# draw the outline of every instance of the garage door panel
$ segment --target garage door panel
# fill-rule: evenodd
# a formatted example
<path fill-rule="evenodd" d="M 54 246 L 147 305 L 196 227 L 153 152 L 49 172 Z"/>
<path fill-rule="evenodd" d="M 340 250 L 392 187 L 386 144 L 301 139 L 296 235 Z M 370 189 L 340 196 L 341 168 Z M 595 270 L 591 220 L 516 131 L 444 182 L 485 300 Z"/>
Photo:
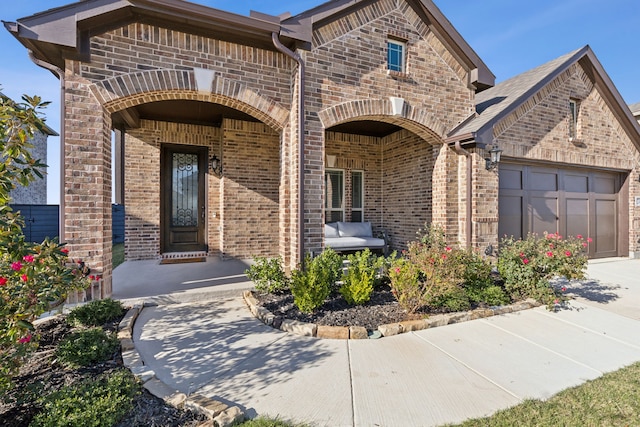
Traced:
<path fill-rule="evenodd" d="M 541 171 L 531 171 L 529 175 L 529 189 L 533 190 L 544 191 L 558 191 L 558 177 L 556 172 L 554 171 L 545 172 Z"/>
<path fill-rule="evenodd" d="M 530 213 L 529 217 L 531 221 L 531 225 L 530 230 L 534 233 L 541 235 L 545 233 L 556 233 L 558 230 L 558 197 L 541 197 L 532 196 L 529 201 L 530 205 Z"/>
<path fill-rule="evenodd" d="M 596 256 L 606 256 L 608 253 L 615 254 L 617 247 L 616 237 L 617 233 L 616 220 L 617 219 L 616 204 L 615 200 L 600 199 L 596 199 L 595 204 L 595 236 L 594 240 Z"/>
<path fill-rule="evenodd" d="M 500 189 L 522 190 L 523 184 L 522 170 L 512 169 L 505 169 L 500 171 L 499 183 Z"/>
<path fill-rule="evenodd" d="M 616 181 L 615 177 L 601 176 L 595 176 L 593 180 L 594 182 L 594 192 L 600 194 L 614 194 L 617 192 L 616 185 Z"/>
<path fill-rule="evenodd" d="M 501 195 L 499 201 L 499 237 L 508 236 L 512 236 L 516 239 L 519 239 L 523 237 L 523 226 L 522 222 L 523 214 L 523 200 L 522 196 L 515 196 Z"/>
<path fill-rule="evenodd" d="M 580 235 L 585 237 L 589 235 L 589 198 L 566 198 L 566 236 L 576 236 Z"/>
<path fill-rule="evenodd" d="M 588 175 L 583 175 L 565 174 L 564 179 L 564 190 L 568 192 L 583 193 L 588 193 Z"/>

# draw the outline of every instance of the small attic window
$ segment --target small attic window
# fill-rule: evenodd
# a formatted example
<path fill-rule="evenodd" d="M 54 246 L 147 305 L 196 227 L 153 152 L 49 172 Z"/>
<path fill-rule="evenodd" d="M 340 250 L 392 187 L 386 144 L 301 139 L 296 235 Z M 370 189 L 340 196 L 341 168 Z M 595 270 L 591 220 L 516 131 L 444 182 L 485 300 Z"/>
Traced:
<path fill-rule="evenodd" d="M 406 49 L 406 42 L 392 38 L 388 38 L 387 43 L 387 67 L 389 71 L 393 71 L 401 73 L 405 73 L 406 63 L 405 65 Z"/>
<path fill-rule="evenodd" d="M 578 140 L 578 118 L 580 105 L 580 101 L 576 99 L 569 99 L 569 140 Z"/>

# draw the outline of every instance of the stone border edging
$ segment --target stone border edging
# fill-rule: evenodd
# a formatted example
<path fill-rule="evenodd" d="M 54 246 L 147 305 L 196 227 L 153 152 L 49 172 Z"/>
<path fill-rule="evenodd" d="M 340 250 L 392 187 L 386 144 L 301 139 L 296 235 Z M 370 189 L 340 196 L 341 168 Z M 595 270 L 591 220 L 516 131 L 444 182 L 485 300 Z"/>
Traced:
<path fill-rule="evenodd" d="M 135 348 L 133 340 L 133 325 L 145 305 L 137 304 L 130 308 L 118 326 L 117 336 L 120 342 L 122 353 L 123 364 L 128 369 L 140 380 L 144 388 L 157 397 L 163 400 L 168 404 L 179 409 L 187 408 L 199 413 L 206 415 L 211 423 L 207 422 L 201 423 L 201 426 L 210 425 L 221 427 L 228 427 L 245 420 L 245 413 L 237 406 L 230 406 L 224 403 L 196 393 L 187 395 L 170 387 L 157 378 L 154 371 L 145 366 L 140 354 Z"/>
<path fill-rule="evenodd" d="M 253 315 L 267 325 L 283 331 L 305 336 L 328 339 L 366 339 L 370 338 L 367 330 L 363 327 L 326 326 L 286 319 L 276 316 L 264 307 L 260 306 L 252 291 L 244 291 L 242 297 Z M 477 309 L 464 312 L 459 312 L 434 315 L 425 319 L 413 320 L 381 325 L 377 329 L 382 338 L 399 334 L 458 323 L 525 310 L 540 306 L 541 304 L 531 298 L 527 300 L 508 305 Z"/>

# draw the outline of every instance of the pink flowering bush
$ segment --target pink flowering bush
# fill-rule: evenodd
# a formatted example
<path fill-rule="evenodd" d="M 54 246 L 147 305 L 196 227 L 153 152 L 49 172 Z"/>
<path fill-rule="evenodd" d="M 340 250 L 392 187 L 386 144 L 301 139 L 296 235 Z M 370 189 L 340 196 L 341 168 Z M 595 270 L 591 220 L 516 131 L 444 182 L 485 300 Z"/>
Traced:
<path fill-rule="evenodd" d="M 530 233 L 525 239 L 514 239 L 510 237 L 501 241 L 497 264 L 498 270 L 505 283 L 506 290 L 516 299 L 533 298 L 551 307 L 558 304 L 562 304 L 566 299 L 562 289 L 555 289 L 550 285 L 550 280 L 556 277 L 564 277 L 568 279 L 583 279 L 587 261 L 586 250 L 592 239 L 584 239 L 581 235 L 565 238 L 557 234 L 546 234 L 542 237 Z"/>
<path fill-rule="evenodd" d="M 67 267 L 67 251 L 54 241 L 47 240 L 39 245 L 25 241 L 22 229 L 24 225 L 22 218 L 9 208 L 10 191 L 18 185 L 26 185 L 42 175 L 40 169 L 46 166 L 31 157 L 29 139 L 42 124 L 37 111 L 43 105 L 37 97 L 33 98 L 24 97 L 25 103 L 17 104 L 5 98 L 0 99 L 0 391 L 10 386 L 11 377 L 17 370 L 26 356 L 37 344 L 37 337 L 33 335 L 34 328 L 31 322 L 50 309 L 52 303 L 64 300 L 69 291 L 88 287 L 88 283 L 77 268 Z"/>
<path fill-rule="evenodd" d="M 392 292 L 402 307 L 412 314 L 423 308 L 428 308 L 447 311 L 456 311 L 467 310 L 475 303 L 483 303 L 491 305 L 498 305 L 509 301 L 502 289 L 494 285 L 491 276 L 491 265 L 475 251 L 453 247 L 446 244 L 444 234 L 440 228 L 432 226 L 423 234 L 419 236 L 419 240 L 409 243 L 407 251 L 391 265 L 388 273 Z"/>

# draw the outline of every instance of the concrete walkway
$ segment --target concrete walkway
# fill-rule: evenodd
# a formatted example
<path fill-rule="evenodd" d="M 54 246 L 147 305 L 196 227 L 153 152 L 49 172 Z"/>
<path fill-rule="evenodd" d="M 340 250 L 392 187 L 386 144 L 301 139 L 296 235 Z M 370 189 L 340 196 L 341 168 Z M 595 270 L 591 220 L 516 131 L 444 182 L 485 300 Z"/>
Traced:
<path fill-rule="evenodd" d="M 579 297 L 568 310 L 551 313 L 542 308 L 374 340 L 324 340 L 287 334 L 264 325 L 252 317 L 239 297 L 222 297 L 203 302 L 175 303 L 182 293 L 172 294 L 172 303 L 145 308 L 134 325 L 134 343 L 144 362 L 166 384 L 185 393 L 195 392 L 242 407 L 249 416 L 268 415 L 325 426 L 429 426 L 462 421 L 471 417 L 479 417 L 516 404 L 527 398 L 547 398 L 562 390 L 640 360 L 640 323 L 636 307 L 640 302 L 640 260 L 611 260 L 589 264 L 589 279 L 582 285 L 571 285 L 570 291 Z"/>

